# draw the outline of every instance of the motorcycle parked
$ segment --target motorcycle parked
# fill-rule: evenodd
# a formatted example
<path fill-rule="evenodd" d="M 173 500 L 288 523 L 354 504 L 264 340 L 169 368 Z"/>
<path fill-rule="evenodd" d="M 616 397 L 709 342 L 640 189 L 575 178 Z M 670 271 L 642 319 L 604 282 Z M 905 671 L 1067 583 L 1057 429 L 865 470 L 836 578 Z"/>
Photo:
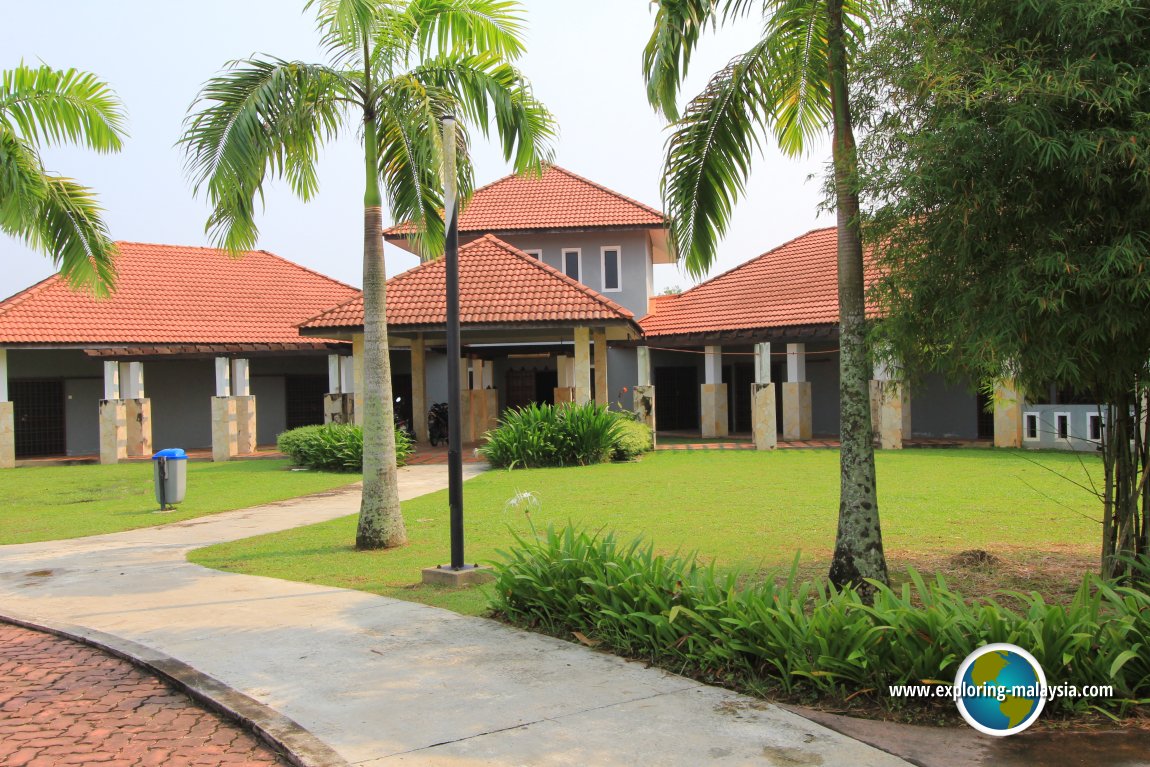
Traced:
<path fill-rule="evenodd" d="M 434 403 L 428 411 L 428 435 L 429 441 L 432 446 L 437 446 L 439 443 L 448 441 L 448 407 L 447 403 Z"/>

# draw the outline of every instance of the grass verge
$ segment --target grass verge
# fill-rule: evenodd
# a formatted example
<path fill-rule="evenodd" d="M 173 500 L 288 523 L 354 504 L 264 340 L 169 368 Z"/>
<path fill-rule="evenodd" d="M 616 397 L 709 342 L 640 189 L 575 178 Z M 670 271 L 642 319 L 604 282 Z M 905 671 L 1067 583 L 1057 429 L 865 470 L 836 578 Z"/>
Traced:
<path fill-rule="evenodd" d="M 0 544 L 24 543 L 96 535 L 176 522 L 211 514 L 297 497 L 347 485 L 359 479 L 353 474 L 312 471 L 292 471 L 286 460 L 253 460 L 222 463 L 188 462 L 187 497 L 174 511 L 159 513 L 153 490 L 153 468 L 151 462 L 102 465 L 29 467 L 0 472 Z"/>
<path fill-rule="evenodd" d="M 837 522 L 839 453 L 833 450 L 789 450 L 770 453 L 742 452 L 669 451 L 648 455 L 638 462 L 571 468 L 487 472 L 464 485 L 468 561 L 491 561 L 512 544 L 512 531 L 527 535 L 530 527 L 521 513 L 506 510 L 507 501 L 519 492 L 532 492 L 540 502 L 533 521 L 538 529 L 572 523 L 591 529 L 611 529 L 622 540 L 641 535 L 658 544 L 660 552 L 693 551 L 722 570 L 738 569 L 753 575 L 788 567 L 799 549 L 801 575 L 823 574 L 831 554 Z M 1074 592 L 1084 571 L 1093 567 L 1099 533 L 1097 500 L 1082 486 L 1099 480 L 1101 468 L 1097 457 L 980 449 L 882 451 L 877 456 L 880 504 L 885 542 L 895 583 L 903 581 L 908 564 L 929 575 L 944 573 L 955 588 L 972 597 L 1000 588 L 1039 589 L 1053 601 L 1064 602 Z M 488 611 L 487 587 L 457 591 L 418 585 L 420 568 L 445 561 L 448 554 L 447 495 L 442 491 L 403 503 L 410 543 L 397 551 L 355 552 L 353 517 L 193 551 L 191 561 L 218 569 L 356 589 L 439 606 L 470 615 Z M 969 550 L 987 551 L 998 560 L 963 559 Z"/>

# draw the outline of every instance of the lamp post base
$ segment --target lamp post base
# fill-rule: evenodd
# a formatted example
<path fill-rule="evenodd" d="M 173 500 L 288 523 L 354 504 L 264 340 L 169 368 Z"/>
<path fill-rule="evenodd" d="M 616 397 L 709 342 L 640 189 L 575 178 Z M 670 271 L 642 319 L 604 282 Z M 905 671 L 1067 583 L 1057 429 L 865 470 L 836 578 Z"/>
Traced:
<path fill-rule="evenodd" d="M 452 569 L 450 565 L 439 565 L 434 567 L 430 567 L 422 569 L 422 583 L 426 585 L 435 585 L 459 588 L 488 582 L 494 579 L 494 574 L 491 567 L 476 565 L 465 565 L 458 570 Z"/>

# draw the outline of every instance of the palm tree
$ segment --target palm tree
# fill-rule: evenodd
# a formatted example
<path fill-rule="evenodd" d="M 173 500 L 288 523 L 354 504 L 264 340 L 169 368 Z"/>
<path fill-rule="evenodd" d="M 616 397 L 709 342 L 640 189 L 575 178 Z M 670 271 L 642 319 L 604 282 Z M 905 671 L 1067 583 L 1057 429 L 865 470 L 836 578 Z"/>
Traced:
<path fill-rule="evenodd" d="M 550 157 L 549 141 L 555 132 L 550 114 L 533 96 L 528 82 L 511 63 L 523 52 L 518 3 L 490 0 L 311 0 L 305 7 L 318 9 L 318 26 L 329 54 L 328 64 L 311 64 L 262 56 L 236 62 L 205 85 L 191 111 L 182 140 L 195 190 L 204 189 L 213 209 L 207 225 L 215 244 L 235 253 L 254 247 L 259 232 L 254 220 L 255 202 L 269 176 L 285 179 L 299 197 L 308 201 L 317 191 L 316 160 L 321 144 L 351 130 L 362 142 L 365 175 L 363 279 L 364 301 L 364 482 L 356 545 L 363 550 L 403 545 L 406 535 L 398 501 L 391 382 L 386 322 L 382 211 L 385 195 L 394 219 L 412 221 L 419 231 L 416 241 L 425 255 L 440 253 L 443 242 L 440 118 L 449 112 L 487 132 L 493 122 L 505 154 L 519 172 L 538 171 Z M 457 172 L 464 199 L 472 187 L 467 130 L 458 131 Z"/>
<path fill-rule="evenodd" d="M 878 511 L 868 385 L 870 374 L 866 340 L 865 303 L 856 156 L 848 87 L 852 55 L 862 43 L 869 22 L 883 7 L 883 0 L 660 0 L 653 33 L 643 55 L 650 102 L 674 122 L 667 146 L 663 190 L 675 243 L 692 275 L 704 275 L 714 259 L 718 241 L 726 230 L 732 209 L 750 173 L 753 154 L 771 132 L 785 153 L 798 154 L 830 125 L 833 137 L 833 163 L 838 232 L 838 288 L 840 311 L 840 386 L 841 474 L 839 524 L 829 579 L 838 585 L 852 584 L 868 592 L 867 578 L 887 581 Z M 726 24 L 747 16 L 754 7 L 762 9 L 764 32 L 756 44 L 716 74 L 680 117 L 676 101 L 692 55 L 708 25 Z"/>
<path fill-rule="evenodd" d="M 30 67 L 23 64 L 0 73 L 0 229 L 49 256 L 74 288 L 86 287 L 103 296 L 113 287 L 115 249 L 93 192 L 72 179 L 47 172 L 40 156 L 40 148 L 67 143 L 80 144 L 100 153 L 120 151 L 125 136 L 123 107 L 109 86 L 91 74 L 74 69 L 56 70 L 45 65 Z"/>

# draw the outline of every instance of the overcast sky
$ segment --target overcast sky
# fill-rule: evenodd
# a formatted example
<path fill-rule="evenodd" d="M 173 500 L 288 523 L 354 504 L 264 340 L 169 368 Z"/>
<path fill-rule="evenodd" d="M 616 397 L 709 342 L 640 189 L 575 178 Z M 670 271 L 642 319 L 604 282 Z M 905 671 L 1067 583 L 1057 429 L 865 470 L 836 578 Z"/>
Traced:
<path fill-rule="evenodd" d="M 68 148 L 44 153 L 49 170 L 73 177 L 97 190 L 114 239 L 205 246 L 206 205 L 192 195 L 176 144 L 188 108 L 200 86 L 228 61 L 262 52 L 288 59 L 322 60 L 312 15 L 302 13 L 303 0 L 199 0 L 193 4 L 147 0 L 18 2 L 0 0 L 5 23 L 0 26 L 1 69 L 23 62 L 90 70 L 111 84 L 126 105 L 131 136 L 121 154 L 100 156 Z M 658 185 L 666 127 L 646 103 L 640 54 L 653 24 L 652 6 L 645 0 L 583 0 L 578 3 L 526 0 L 528 53 L 519 63 L 542 101 L 555 113 L 561 130 L 555 162 L 572 171 L 661 209 Z M 321 194 L 309 204 L 300 203 L 281 185 L 269 189 L 261 225 L 260 247 L 359 287 L 362 247 L 362 175 L 353 137 L 327 147 L 321 162 Z M 825 213 L 819 219 L 820 178 L 829 148 L 828 142 L 801 160 L 786 159 L 773 150 L 759 161 L 712 274 L 725 270 L 812 228 L 834 223 Z M 684 97 L 701 91 L 709 75 L 754 41 L 758 25 L 750 22 L 710 38 L 693 63 Z M 0 298 L 16 292 L 52 273 L 49 260 L 0 233 Z M 476 149 L 477 186 L 509 173 L 497 148 L 484 144 Z M 672 265 L 656 267 L 656 287 L 690 286 L 693 281 Z M 388 273 L 392 275 L 416 265 L 413 256 L 388 245 Z"/>

